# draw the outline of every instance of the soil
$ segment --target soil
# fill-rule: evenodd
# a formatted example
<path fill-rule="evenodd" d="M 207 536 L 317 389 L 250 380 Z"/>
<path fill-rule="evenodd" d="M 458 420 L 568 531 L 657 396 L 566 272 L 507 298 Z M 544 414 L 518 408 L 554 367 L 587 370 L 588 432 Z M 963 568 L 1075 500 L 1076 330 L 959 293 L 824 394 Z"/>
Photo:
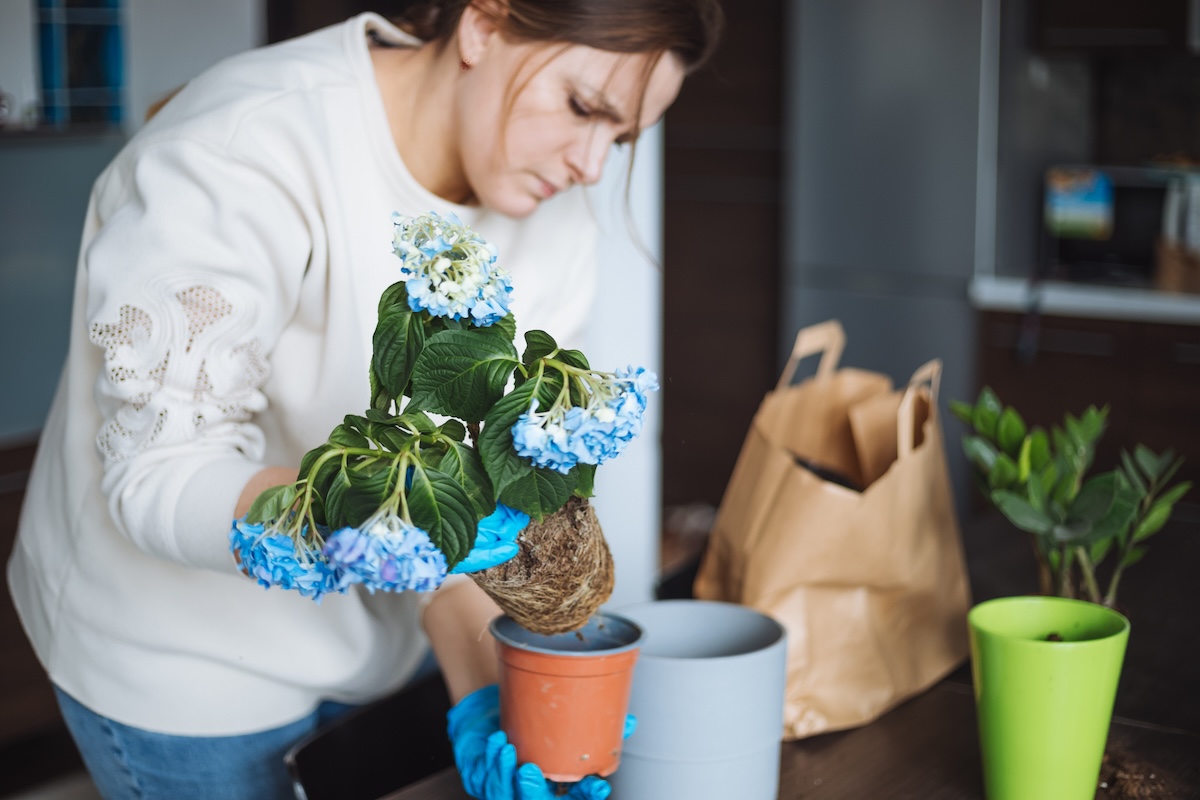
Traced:
<path fill-rule="evenodd" d="M 1128 754 L 1113 751 L 1105 753 L 1101 767 L 1097 792 L 1096 796 L 1097 800 L 1157 800 L 1161 798 L 1181 798 L 1185 797 L 1156 766 Z"/>
<path fill-rule="evenodd" d="M 523 627 L 534 632 L 548 635 L 578 630 L 611 595 L 614 584 L 613 560 L 594 511 L 586 500 L 572 496 L 563 508 L 539 522 L 531 522 L 519 537 L 520 553 L 508 562 L 471 575 L 473 579 L 511 617 Z"/>

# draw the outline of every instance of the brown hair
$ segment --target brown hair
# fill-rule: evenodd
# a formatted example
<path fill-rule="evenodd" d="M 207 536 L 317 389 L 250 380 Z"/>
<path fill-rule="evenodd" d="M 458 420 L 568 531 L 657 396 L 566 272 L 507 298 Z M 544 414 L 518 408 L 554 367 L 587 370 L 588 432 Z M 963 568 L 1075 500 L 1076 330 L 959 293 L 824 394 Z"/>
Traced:
<path fill-rule="evenodd" d="M 495 18 L 500 29 L 509 36 L 519 40 L 577 44 L 617 53 L 673 53 L 689 73 L 703 65 L 715 48 L 725 19 L 718 0 L 517 0 L 481 3 L 476 0 L 423 0 L 411 5 L 395 22 L 419 38 L 429 42 L 445 43 L 453 34 L 464 10 L 472 3 Z"/>

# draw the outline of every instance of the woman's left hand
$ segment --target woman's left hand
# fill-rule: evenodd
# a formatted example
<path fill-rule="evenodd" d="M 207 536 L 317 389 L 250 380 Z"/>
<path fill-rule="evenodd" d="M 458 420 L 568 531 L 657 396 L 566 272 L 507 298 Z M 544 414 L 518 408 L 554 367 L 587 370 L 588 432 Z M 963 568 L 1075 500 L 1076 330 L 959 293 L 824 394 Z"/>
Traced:
<path fill-rule="evenodd" d="M 477 535 L 471 551 L 450 572 L 455 574 L 476 572 L 505 563 L 519 553 L 518 536 L 530 522 L 530 517 L 523 512 L 498 504 L 492 514 L 480 520 L 477 526 Z"/>

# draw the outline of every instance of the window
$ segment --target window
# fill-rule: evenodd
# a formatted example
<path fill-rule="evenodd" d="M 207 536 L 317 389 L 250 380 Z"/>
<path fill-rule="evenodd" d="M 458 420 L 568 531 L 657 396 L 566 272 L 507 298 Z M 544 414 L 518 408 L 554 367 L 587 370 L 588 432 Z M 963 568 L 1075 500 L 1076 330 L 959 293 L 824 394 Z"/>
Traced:
<path fill-rule="evenodd" d="M 37 0 L 37 19 L 42 91 L 42 122 L 51 128 L 84 125 L 118 126 L 122 120 L 122 90 L 124 79 L 120 0 Z"/>

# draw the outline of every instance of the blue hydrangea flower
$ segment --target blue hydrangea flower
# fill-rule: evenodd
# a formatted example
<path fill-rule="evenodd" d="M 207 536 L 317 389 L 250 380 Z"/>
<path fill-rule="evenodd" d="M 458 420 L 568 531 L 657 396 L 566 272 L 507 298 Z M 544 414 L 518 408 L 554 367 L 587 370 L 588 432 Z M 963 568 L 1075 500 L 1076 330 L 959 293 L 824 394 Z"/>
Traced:
<path fill-rule="evenodd" d="M 447 565 L 444 554 L 433 544 L 426 532 L 406 522 L 394 514 L 382 514 L 370 519 L 359 528 L 346 527 L 336 531 L 325 541 L 324 554 L 338 575 L 338 587 L 343 590 L 359 582 L 373 593 L 377 590 L 390 591 L 432 591 L 442 584 L 447 574 Z"/>
<path fill-rule="evenodd" d="M 564 408 L 558 404 L 543 413 L 539 412 L 537 398 L 532 401 L 529 411 L 521 415 L 511 430 L 517 455 L 530 459 L 535 466 L 553 469 L 564 474 L 579 463 L 597 465 L 618 456 L 627 444 L 640 433 L 647 404 L 647 393 L 658 389 L 657 377 L 643 368 L 627 367 L 613 374 L 591 373 L 586 383 L 591 393 L 587 405 Z"/>
<path fill-rule="evenodd" d="M 295 590 L 319 603 L 324 594 L 345 591 L 337 587 L 337 576 L 320 552 L 312 550 L 305 541 L 295 542 L 289 535 L 266 529 L 264 525 L 248 523 L 244 517 L 234 522 L 229 535 L 231 551 L 238 555 L 238 566 L 265 588 L 276 586 L 284 589 Z"/>
<path fill-rule="evenodd" d="M 497 248 L 464 226 L 454 214 L 443 216 L 431 212 L 416 218 L 393 214 L 394 233 L 393 251 L 399 258 L 411 309 L 457 320 L 469 318 L 479 327 L 487 327 L 509 314 L 509 296 L 512 290 L 508 273 L 496 266 Z"/>

